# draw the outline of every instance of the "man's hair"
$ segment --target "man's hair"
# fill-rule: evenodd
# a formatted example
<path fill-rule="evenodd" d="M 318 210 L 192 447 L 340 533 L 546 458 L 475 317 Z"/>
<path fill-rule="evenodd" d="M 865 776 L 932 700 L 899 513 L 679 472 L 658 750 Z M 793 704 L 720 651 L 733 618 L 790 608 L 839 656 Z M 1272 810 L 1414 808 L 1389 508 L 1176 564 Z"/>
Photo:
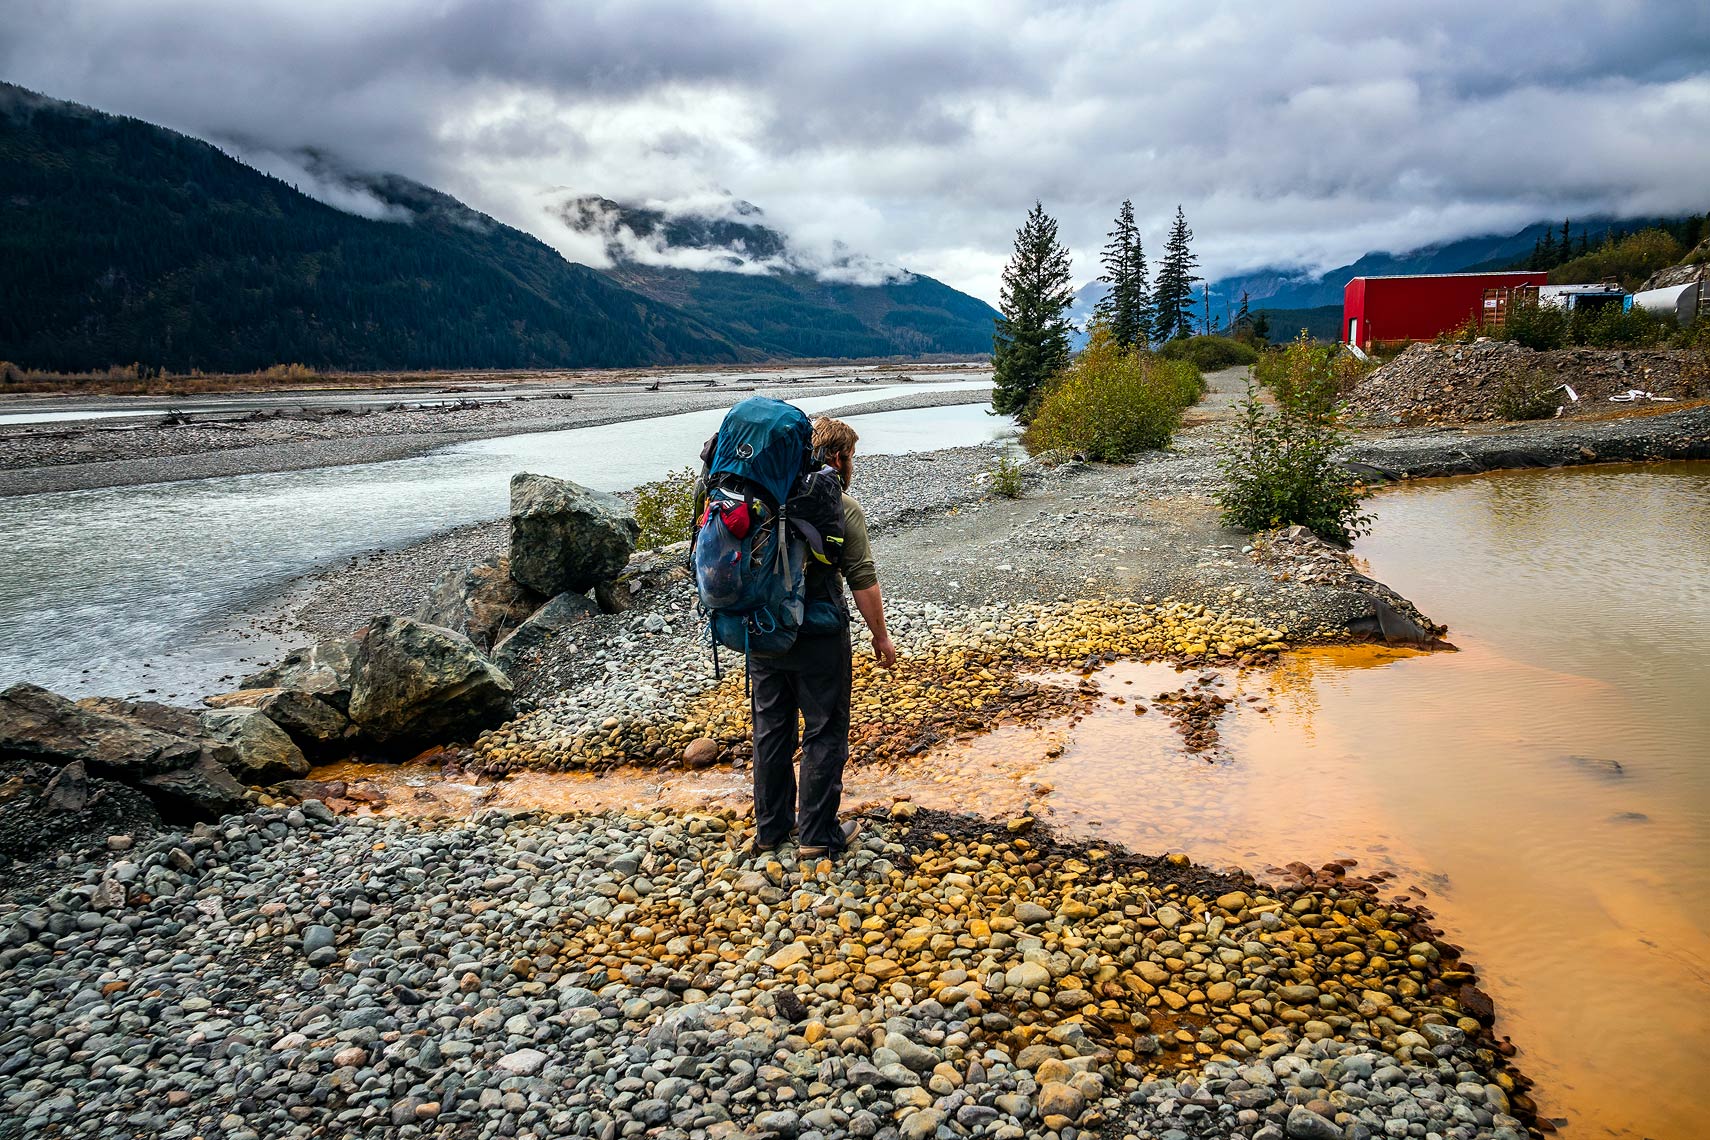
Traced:
<path fill-rule="evenodd" d="M 858 438 L 856 431 L 845 422 L 827 417 L 821 417 L 813 422 L 812 445 L 821 455 L 828 458 L 833 455 L 853 455 Z"/>

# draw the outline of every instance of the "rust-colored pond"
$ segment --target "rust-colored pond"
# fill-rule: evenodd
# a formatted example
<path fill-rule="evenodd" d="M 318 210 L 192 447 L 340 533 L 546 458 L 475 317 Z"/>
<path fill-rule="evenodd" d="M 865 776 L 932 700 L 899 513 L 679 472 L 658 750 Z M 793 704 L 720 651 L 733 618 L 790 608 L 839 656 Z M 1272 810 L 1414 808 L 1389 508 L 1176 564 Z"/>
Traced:
<path fill-rule="evenodd" d="M 1066 752 L 1037 775 L 1053 784 L 1056 819 L 1147 850 L 1179 849 L 1205 861 L 1249 867 L 1352 856 L 1363 870 L 1394 869 L 1396 888 L 1418 886 L 1450 937 L 1466 947 L 1499 1005 L 1499 1031 L 1513 1037 L 1545 1117 L 1564 1120 L 1566 1136 L 1685 1140 L 1710 1135 L 1704 1089 L 1710 1069 L 1710 463 L 1514 474 L 1422 482 L 1377 497 L 1375 531 L 1355 547 L 1374 573 L 1449 626 L 1458 654 L 1340 648 L 1293 655 L 1276 673 L 1226 677 L 1218 691 L 1236 699 L 1221 725 L 1221 748 L 1212 762 L 1184 755 L 1160 720 L 1110 704 L 1074 728 Z M 1156 666 L 1117 666 L 1103 678 L 1106 693 L 1156 688 Z"/>

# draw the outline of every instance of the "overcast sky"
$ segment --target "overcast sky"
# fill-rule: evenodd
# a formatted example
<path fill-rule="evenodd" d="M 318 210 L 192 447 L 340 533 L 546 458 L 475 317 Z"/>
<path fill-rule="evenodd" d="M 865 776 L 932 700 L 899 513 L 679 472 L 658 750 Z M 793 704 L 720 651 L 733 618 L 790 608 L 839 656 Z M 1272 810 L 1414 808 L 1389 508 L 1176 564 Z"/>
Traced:
<path fill-rule="evenodd" d="M 1079 282 L 1097 275 L 1096 252 L 1122 197 L 1133 198 L 1150 254 L 1179 201 L 1210 276 L 1276 263 L 1334 266 L 1370 249 L 1397 249 L 1569 215 L 1702 211 L 1710 207 L 1710 3 L 1666 2 L 1201 3 L 917 0 L 901 4 L 675 0 L 8 0 L 0 5 L 0 79 L 223 142 L 289 173 L 294 151 L 315 147 L 358 167 L 414 176 L 551 242 L 574 259 L 599 263 L 599 242 L 580 239 L 550 217 L 546 208 L 579 193 L 666 204 L 748 199 L 810 249 L 835 240 L 992 300 L 1016 227 L 1036 197 L 1060 220 Z"/>

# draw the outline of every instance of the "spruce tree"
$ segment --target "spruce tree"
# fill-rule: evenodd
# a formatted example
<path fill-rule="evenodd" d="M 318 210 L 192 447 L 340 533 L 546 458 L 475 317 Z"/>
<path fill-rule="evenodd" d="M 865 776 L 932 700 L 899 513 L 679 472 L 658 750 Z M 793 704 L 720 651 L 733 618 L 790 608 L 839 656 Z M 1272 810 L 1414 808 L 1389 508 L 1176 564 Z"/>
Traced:
<path fill-rule="evenodd" d="M 1000 300 L 1001 318 L 996 321 L 993 352 L 994 372 L 993 409 L 1000 414 L 1016 415 L 1023 423 L 1031 421 L 1048 379 L 1069 361 L 1069 325 L 1065 315 L 1073 300 L 1068 249 L 1058 242 L 1058 226 L 1037 200 L 1024 225 L 1017 231 L 1014 252 L 1003 273 Z"/>
<path fill-rule="evenodd" d="M 1197 259 L 1191 251 L 1192 232 L 1187 226 L 1180 205 L 1168 237 L 1152 298 L 1155 312 L 1154 325 L 1155 340 L 1163 341 L 1192 335 L 1194 322 L 1192 284 L 1197 278 L 1193 271 L 1197 266 Z"/>
<path fill-rule="evenodd" d="M 1131 200 L 1124 199 L 1101 257 L 1104 273 L 1099 279 L 1110 287 L 1095 307 L 1095 317 L 1107 325 L 1114 341 L 1124 348 L 1145 347 L 1149 341 L 1152 321 L 1151 299 L 1141 238 L 1135 224 Z"/>

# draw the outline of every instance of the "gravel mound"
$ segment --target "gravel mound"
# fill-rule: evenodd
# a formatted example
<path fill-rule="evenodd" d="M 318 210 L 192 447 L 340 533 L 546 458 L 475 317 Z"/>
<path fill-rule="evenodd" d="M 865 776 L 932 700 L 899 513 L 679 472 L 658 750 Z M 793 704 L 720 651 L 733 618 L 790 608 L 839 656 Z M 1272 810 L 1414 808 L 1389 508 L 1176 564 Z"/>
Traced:
<path fill-rule="evenodd" d="M 1681 399 L 1710 396 L 1710 371 L 1684 350 L 1650 349 L 1643 350 L 1576 348 L 1537 352 L 1508 341 L 1482 340 L 1469 344 L 1415 344 L 1362 379 L 1345 401 L 1353 420 L 1376 425 L 1482 422 L 1500 419 L 1495 409 L 1504 384 L 1527 378 L 1570 386 L 1580 398 L 1577 403 L 1564 397 L 1564 416 L 1604 415 L 1622 406 L 1609 398 L 1634 389 Z"/>

